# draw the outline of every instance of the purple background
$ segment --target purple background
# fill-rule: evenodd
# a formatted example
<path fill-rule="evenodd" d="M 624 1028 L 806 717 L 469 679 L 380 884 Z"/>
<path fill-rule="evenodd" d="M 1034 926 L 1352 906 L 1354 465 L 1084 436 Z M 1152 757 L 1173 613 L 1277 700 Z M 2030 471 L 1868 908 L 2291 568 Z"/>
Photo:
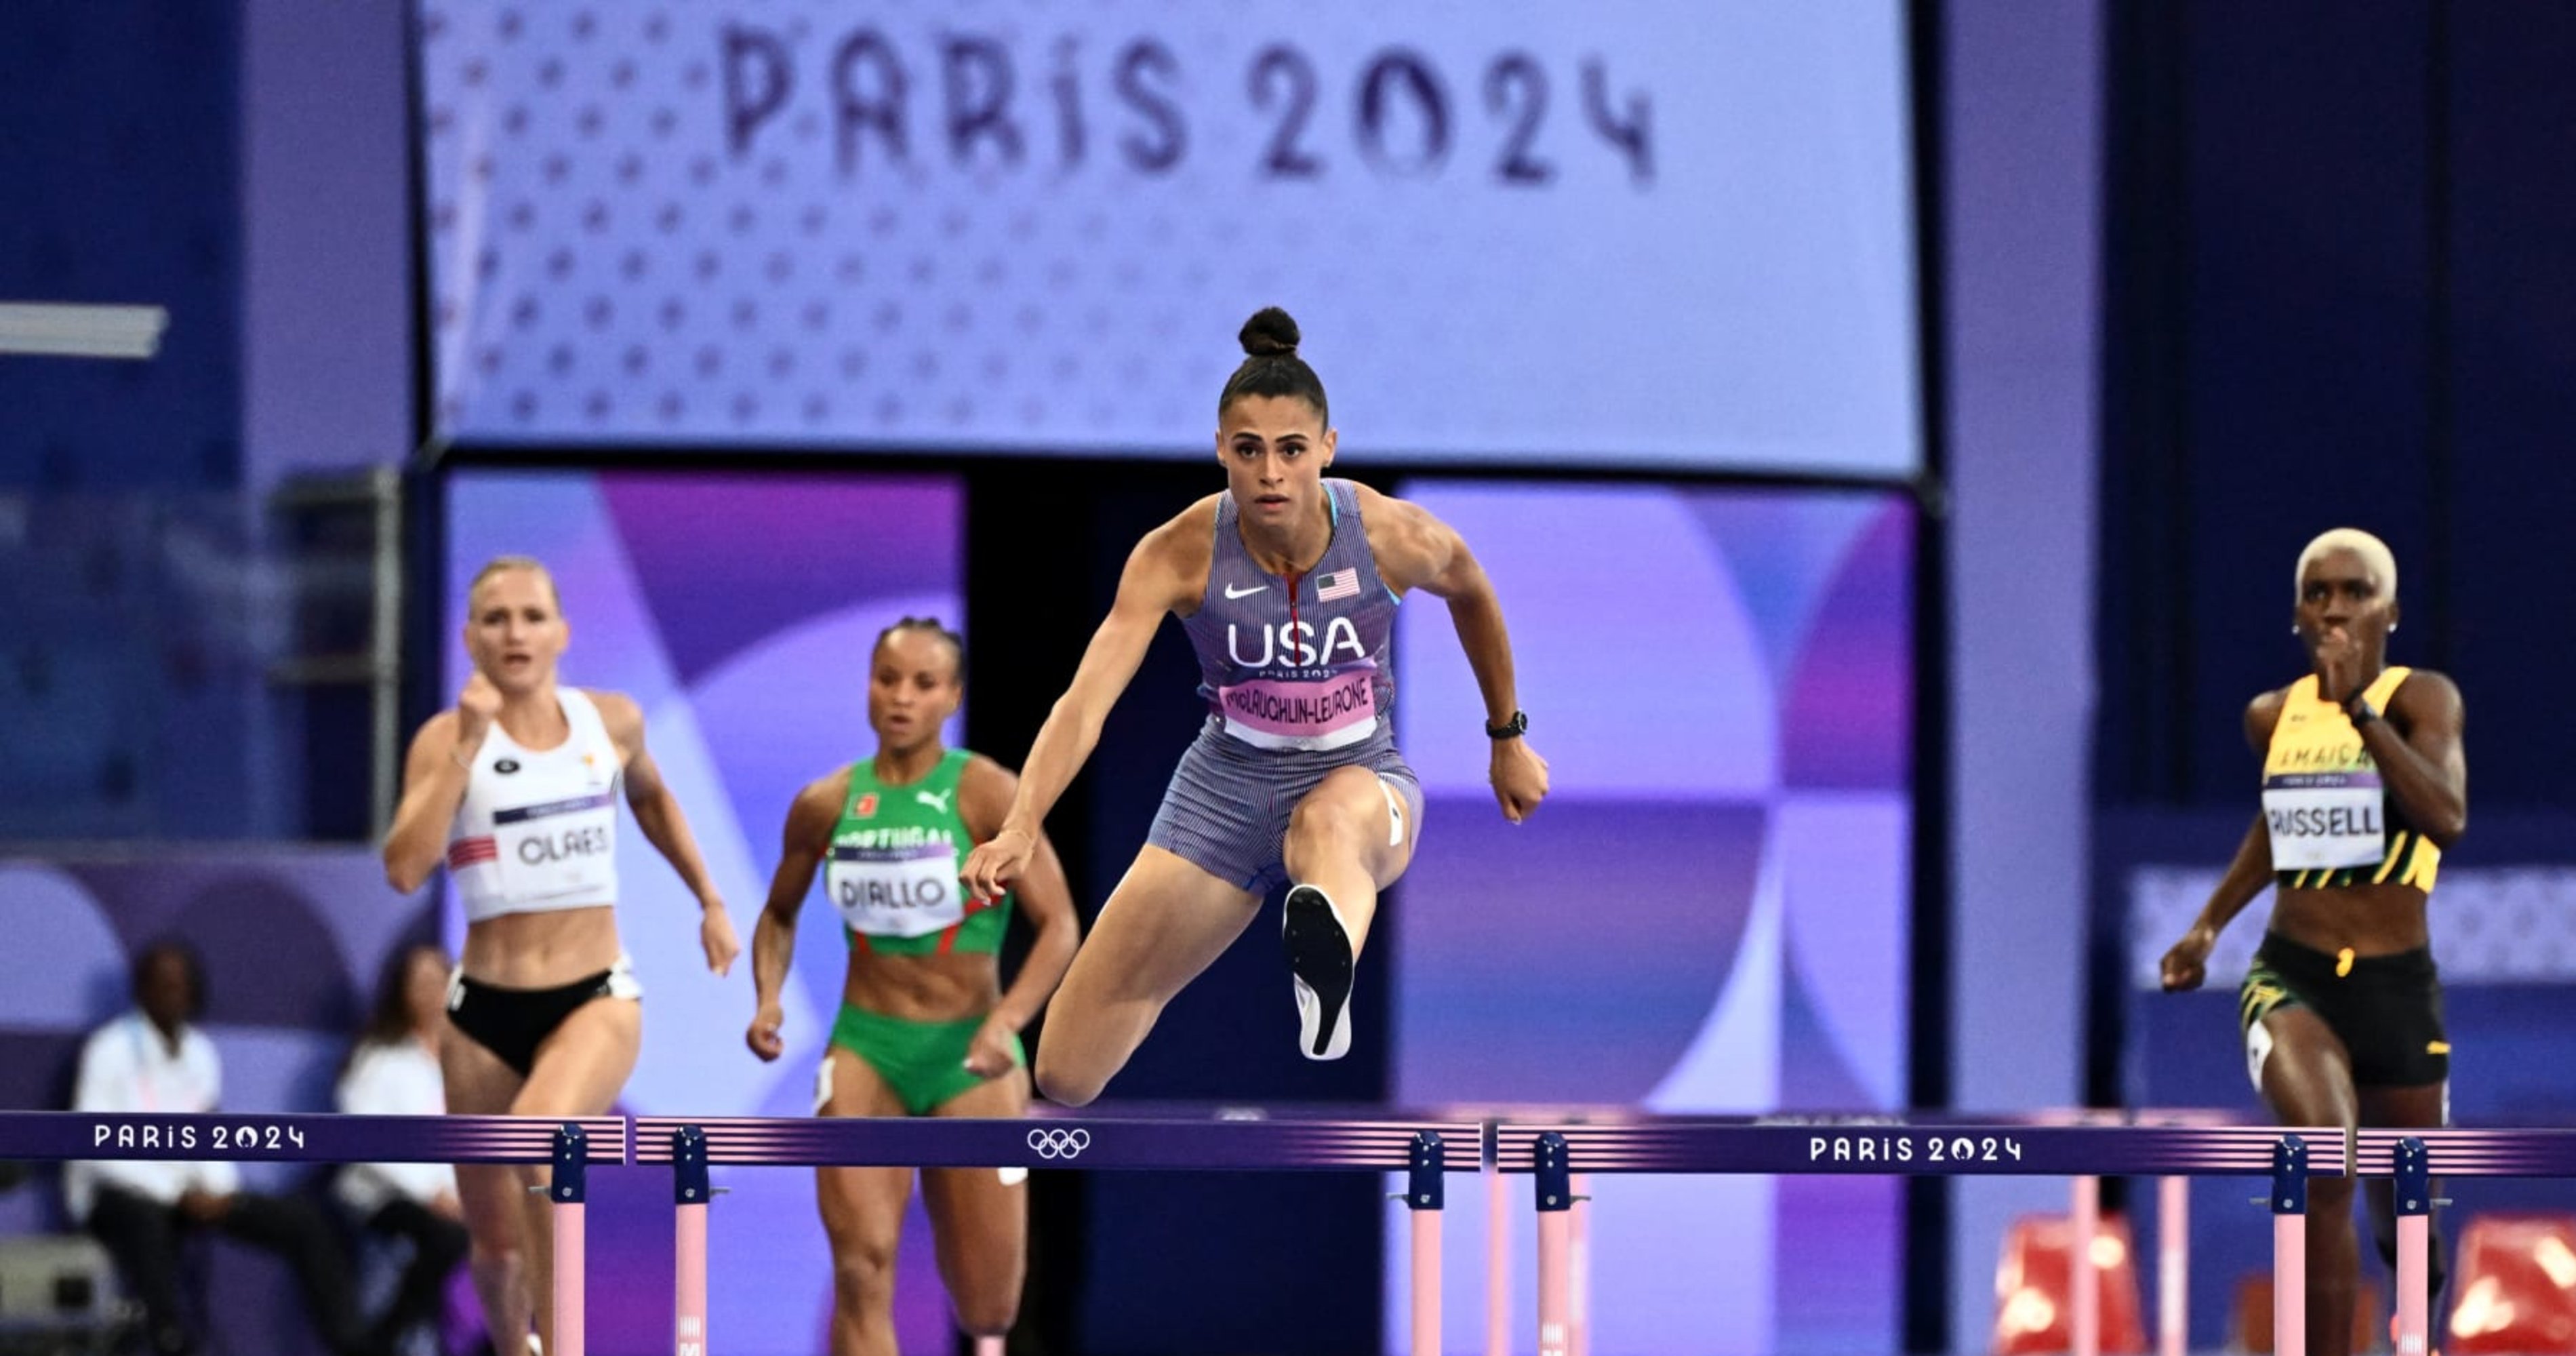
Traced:
<path fill-rule="evenodd" d="M 1428 794 L 1423 844 L 1395 905 L 1394 1096 L 1399 1105 L 1550 1103 L 1635 1106 L 1668 1113 L 1894 1109 L 1904 1106 L 1911 900 L 1912 508 L 1900 494 L 1521 485 L 1416 479 L 1402 492 L 1461 531 L 1505 601 L 1532 745 L 1551 761 L 1551 799 L 1526 826 L 1501 819 L 1488 789 L 1482 701 L 1436 601 L 1405 607 L 1399 623 L 1400 734 Z M 1642 1354 L 1881 1348 L 1896 1341 L 1902 1198 L 1890 1180 L 1596 1177 L 1592 1274 L 1597 1350 Z M 1448 1342 L 1463 1350 L 1482 1340 L 1482 1268 L 1449 1300 Z M 1479 1256 L 1483 1212 L 1451 1214 L 1452 1248 Z M 1403 1294 L 1402 1211 L 1390 1217 L 1389 1294 Z M 1516 1269 L 1516 1330 L 1535 1338 L 1531 1275 Z M 1711 1229 L 1713 1219 L 1768 1218 L 1765 1227 Z M 1695 1283 L 1673 1285 L 1671 1260 L 1687 1258 Z M 1515 1255 L 1534 1247 L 1523 1211 Z"/>

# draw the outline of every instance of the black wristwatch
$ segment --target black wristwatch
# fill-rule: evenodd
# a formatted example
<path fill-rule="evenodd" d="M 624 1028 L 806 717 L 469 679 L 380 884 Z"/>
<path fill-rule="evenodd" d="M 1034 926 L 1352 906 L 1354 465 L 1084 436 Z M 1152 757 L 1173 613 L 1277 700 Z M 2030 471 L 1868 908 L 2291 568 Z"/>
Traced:
<path fill-rule="evenodd" d="M 1486 732 L 1491 739 L 1498 740 L 1518 738 L 1526 732 L 1528 725 L 1528 718 L 1525 712 L 1516 710 L 1507 722 L 1499 726 L 1487 725 Z"/>
<path fill-rule="evenodd" d="M 2348 719 L 2356 731 L 2380 718 L 2381 713 L 2369 703 L 2365 693 L 2357 692 L 2343 704 Z"/>

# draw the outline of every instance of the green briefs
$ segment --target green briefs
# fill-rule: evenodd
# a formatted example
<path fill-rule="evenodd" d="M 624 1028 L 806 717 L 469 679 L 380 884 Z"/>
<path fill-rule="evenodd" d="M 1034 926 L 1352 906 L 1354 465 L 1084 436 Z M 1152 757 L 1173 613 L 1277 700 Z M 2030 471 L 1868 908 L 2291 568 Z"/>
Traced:
<path fill-rule="evenodd" d="M 886 1016 L 843 1003 L 834 1024 L 829 1042 L 853 1052 L 871 1066 L 894 1092 L 908 1115 L 922 1115 L 986 1082 L 963 1065 L 982 1018 L 951 1022 L 921 1022 Z M 1015 1064 L 1026 1066 L 1026 1051 L 1016 1035 L 1011 1042 Z"/>

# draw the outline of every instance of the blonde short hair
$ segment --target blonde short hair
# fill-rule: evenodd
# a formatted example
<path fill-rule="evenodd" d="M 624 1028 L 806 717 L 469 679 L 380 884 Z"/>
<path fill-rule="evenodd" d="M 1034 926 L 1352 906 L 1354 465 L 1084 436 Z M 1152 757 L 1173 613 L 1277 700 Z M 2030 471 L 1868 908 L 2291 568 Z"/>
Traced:
<path fill-rule="evenodd" d="M 2294 602 L 2301 596 L 2306 570 L 2313 561 L 2337 550 L 2348 550 L 2358 555 L 2380 584 L 2387 598 L 2395 599 L 2398 587 L 2398 570 L 2393 554 L 2385 543 L 2375 535 L 2357 528 L 2341 527 L 2323 532 L 2310 541 L 2300 554 L 2294 575 Z"/>

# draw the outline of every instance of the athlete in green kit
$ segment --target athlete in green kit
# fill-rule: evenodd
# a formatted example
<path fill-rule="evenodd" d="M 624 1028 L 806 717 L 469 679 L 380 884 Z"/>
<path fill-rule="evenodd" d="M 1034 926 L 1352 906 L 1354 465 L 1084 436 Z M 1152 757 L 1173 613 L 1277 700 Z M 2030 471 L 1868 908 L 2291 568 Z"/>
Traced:
<path fill-rule="evenodd" d="M 870 660 L 868 711 L 879 745 L 873 757 L 829 774 L 802 789 L 788 813 L 783 853 L 752 945 L 757 1007 L 746 1041 L 764 1062 L 783 1054 L 781 990 L 790 966 L 799 914 L 819 869 L 851 944 L 843 1000 L 818 1071 L 815 1101 L 819 1115 L 1009 1117 L 1026 1113 L 1030 1084 L 1019 1033 L 1053 992 L 1076 952 L 1078 924 L 1060 862 L 1044 842 L 1013 895 L 978 902 L 960 886 L 959 865 L 972 848 L 997 832 L 1016 791 L 1016 775 L 987 757 L 944 747 L 940 730 L 962 702 L 962 640 L 935 620 L 906 617 L 880 635 Z M 1025 1266 L 1025 1173 L 928 1168 L 921 1173 L 940 1269 L 961 1328 L 983 1338 L 1006 1334 L 1016 1317 Z M 833 1356 L 893 1356 L 893 1267 L 912 1174 L 905 1168 L 818 1168 L 821 1213 L 834 1254 Z M 1000 984 L 998 951 L 1015 905 L 1035 930 L 1031 950 L 1008 990 Z"/>

